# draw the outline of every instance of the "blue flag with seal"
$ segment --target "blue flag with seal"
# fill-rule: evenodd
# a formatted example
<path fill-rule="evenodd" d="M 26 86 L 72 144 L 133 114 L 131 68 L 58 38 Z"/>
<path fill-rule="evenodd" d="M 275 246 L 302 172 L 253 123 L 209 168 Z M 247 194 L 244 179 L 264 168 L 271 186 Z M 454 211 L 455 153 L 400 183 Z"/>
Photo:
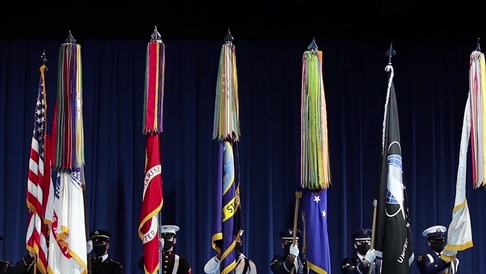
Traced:
<path fill-rule="evenodd" d="M 240 135 L 239 126 L 239 110 L 237 76 L 235 47 L 232 43 L 233 39 L 228 29 L 228 33 L 221 49 L 217 85 L 216 89 L 213 134 L 213 140 L 218 140 L 218 158 L 215 190 L 214 215 L 213 233 L 211 246 L 218 252 L 221 261 L 220 266 L 220 274 L 233 273 L 236 266 L 237 253 L 236 244 L 239 240 L 241 229 L 239 164 L 238 143 Z"/>

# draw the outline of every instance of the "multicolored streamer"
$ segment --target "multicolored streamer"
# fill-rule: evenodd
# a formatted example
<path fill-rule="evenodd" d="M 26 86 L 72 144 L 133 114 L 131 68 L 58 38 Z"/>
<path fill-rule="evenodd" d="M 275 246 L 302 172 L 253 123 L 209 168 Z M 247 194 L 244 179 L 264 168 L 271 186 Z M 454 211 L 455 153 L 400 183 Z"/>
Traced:
<path fill-rule="evenodd" d="M 149 42 L 147 47 L 146 70 L 144 106 L 144 133 L 161 133 L 163 130 L 163 109 L 164 87 L 165 63 L 165 44 L 160 40 L 154 40 Z"/>
<path fill-rule="evenodd" d="M 235 47 L 232 43 L 228 43 L 223 44 L 220 55 L 220 59 L 217 84 L 216 91 L 213 130 L 213 139 L 238 141 L 240 136 L 239 113 L 238 90 L 237 72 Z"/>
<path fill-rule="evenodd" d="M 165 64 L 165 45 L 160 38 L 157 28 L 155 28 L 152 39 L 147 45 L 145 79 L 144 110 L 143 116 L 144 122 L 144 126 L 143 133 L 146 134 L 146 149 L 145 176 L 143 186 L 142 206 L 138 231 L 143 244 L 143 263 L 144 273 L 149 274 L 159 273 L 161 268 L 161 251 L 159 247 L 160 233 L 159 235 L 160 215 L 163 204 L 163 187 L 161 157 L 160 142 L 160 136 L 163 130 L 163 108 L 164 86 Z"/>
<path fill-rule="evenodd" d="M 83 166 L 85 161 L 84 148 L 83 113 L 82 78 L 81 47 L 79 44 L 71 43 L 65 43 L 60 46 L 59 56 L 58 83 L 57 101 L 56 101 L 54 127 L 55 145 L 54 168 L 58 170 L 73 170 L 77 167 Z"/>
<path fill-rule="evenodd" d="M 237 253 L 236 244 L 242 232 L 241 228 L 242 222 L 241 216 L 239 162 L 238 142 L 240 137 L 239 118 L 239 110 L 237 76 L 235 48 L 231 41 L 226 39 L 221 49 L 215 99 L 214 121 L 213 128 L 213 139 L 219 143 L 216 181 L 214 186 L 215 196 L 212 212 L 214 218 L 212 242 L 212 247 L 217 251 L 220 256 L 221 262 L 219 266 L 220 270 L 218 273 L 225 274 L 234 273 L 237 265 Z"/>
<path fill-rule="evenodd" d="M 326 104 L 322 68 L 322 51 L 312 50 L 304 52 L 303 56 L 301 100 L 301 172 L 300 184 L 302 188 L 313 190 L 328 188 L 331 182 L 329 152 Z"/>
<path fill-rule="evenodd" d="M 486 163 L 484 157 L 486 150 L 484 136 L 485 136 L 484 131 L 486 127 L 485 123 L 486 109 L 483 108 L 486 104 L 486 98 L 483 93 L 486 89 L 486 75 L 485 58 L 483 53 L 479 51 L 473 51 L 470 56 L 470 95 L 471 127 L 471 135 L 470 139 L 471 143 L 473 188 L 485 187 L 485 177 Z"/>

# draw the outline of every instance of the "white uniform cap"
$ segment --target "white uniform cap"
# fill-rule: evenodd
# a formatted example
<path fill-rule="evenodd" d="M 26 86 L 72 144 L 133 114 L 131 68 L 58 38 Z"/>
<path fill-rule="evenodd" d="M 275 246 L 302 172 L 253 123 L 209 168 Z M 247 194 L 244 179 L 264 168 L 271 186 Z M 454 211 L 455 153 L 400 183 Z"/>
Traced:
<path fill-rule="evenodd" d="M 440 225 L 436 225 L 428 228 L 423 231 L 422 235 L 426 237 L 441 236 L 443 236 L 446 231 L 447 231 L 446 227 Z"/>
<path fill-rule="evenodd" d="M 162 225 L 160 228 L 160 233 L 163 234 L 173 234 L 175 235 L 177 231 L 179 231 L 180 228 L 178 226 L 174 225 Z"/>

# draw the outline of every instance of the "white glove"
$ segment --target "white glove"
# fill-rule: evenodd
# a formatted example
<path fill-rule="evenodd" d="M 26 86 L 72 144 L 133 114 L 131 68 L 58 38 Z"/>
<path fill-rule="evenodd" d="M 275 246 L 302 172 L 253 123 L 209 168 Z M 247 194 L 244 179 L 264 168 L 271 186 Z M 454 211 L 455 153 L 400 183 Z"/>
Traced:
<path fill-rule="evenodd" d="M 297 257 L 299 256 L 299 249 L 297 245 L 298 244 L 292 244 L 289 250 L 289 254 L 293 255 Z"/>
<path fill-rule="evenodd" d="M 369 249 L 365 255 L 365 259 L 370 263 L 373 263 L 375 261 L 376 257 L 375 251 L 374 249 L 370 249 L 370 251 Z"/>
<path fill-rule="evenodd" d="M 92 240 L 89 240 L 87 243 L 86 250 L 87 248 L 87 253 L 90 253 L 93 249 L 93 244 Z"/>
<path fill-rule="evenodd" d="M 165 242 L 164 238 L 159 238 L 159 249 L 162 250 L 164 246 Z"/>

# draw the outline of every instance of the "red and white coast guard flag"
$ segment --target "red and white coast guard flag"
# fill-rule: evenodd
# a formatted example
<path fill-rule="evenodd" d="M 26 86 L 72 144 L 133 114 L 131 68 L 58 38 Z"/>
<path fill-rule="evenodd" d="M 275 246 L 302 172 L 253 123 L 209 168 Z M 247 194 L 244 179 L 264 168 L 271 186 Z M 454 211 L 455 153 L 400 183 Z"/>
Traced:
<path fill-rule="evenodd" d="M 473 247 L 471 221 L 466 196 L 466 179 L 468 142 L 470 137 L 471 123 L 470 98 L 468 95 L 464 114 L 459 156 L 459 160 L 456 185 L 456 193 L 454 206 L 452 216 L 452 220 L 449 226 L 447 239 L 447 243 L 441 255 L 442 259 L 448 262 L 454 260 L 458 252 Z"/>
<path fill-rule="evenodd" d="M 157 272 L 160 266 L 159 263 L 159 229 L 158 216 L 163 204 L 162 181 L 161 166 L 159 144 L 159 134 L 148 133 L 146 136 L 146 166 L 142 204 L 139 228 L 138 227 L 139 236 L 143 242 L 143 251 L 144 273 L 148 274 L 152 274 Z"/>

